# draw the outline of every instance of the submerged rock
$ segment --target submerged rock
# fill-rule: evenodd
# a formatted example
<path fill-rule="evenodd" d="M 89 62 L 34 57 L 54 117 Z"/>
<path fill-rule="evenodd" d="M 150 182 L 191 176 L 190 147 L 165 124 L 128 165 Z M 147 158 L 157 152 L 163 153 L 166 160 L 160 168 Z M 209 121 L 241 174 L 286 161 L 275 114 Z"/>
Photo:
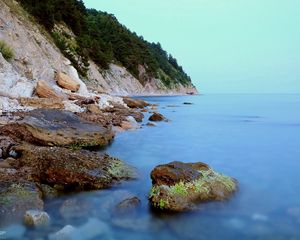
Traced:
<path fill-rule="evenodd" d="M 113 139 L 114 135 L 111 129 L 87 121 L 70 112 L 53 109 L 38 109 L 27 113 L 23 119 L 14 123 L 8 124 L 0 128 L 0 133 L 11 137 L 17 140 L 23 140 L 34 144 L 46 146 L 73 146 L 78 148 L 83 147 L 103 146 L 108 144 Z"/>
<path fill-rule="evenodd" d="M 200 202 L 207 201 L 224 200 L 230 197 L 237 188 L 237 181 L 232 178 L 216 172 L 207 165 L 203 163 L 191 163 L 173 162 L 168 164 L 158 166 L 151 172 L 151 176 L 153 185 L 149 195 L 149 199 L 152 206 L 160 210 L 175 211 L 184 211 L 193 209 L 197 206 L 195 204 Z"/>
<path fill-rule="evenodd" d="M 36 227 L 41 227 L 49 225 L 50 221 L 50 217 L 46 212 L 37 210 L 27 210 L 24 216 L 24 222 L 27 226 Z"/>
<path fill-rule="evenodd" d="M 165 118 L 162 114 L 155 112 L 149 117 L 149 121 L 164 121 L 165 119 Z"/>
<path fill-rule="evenodd" d="M 135 208 L 139 206 L 141 204 L 141 200 L 137 197 L 131 197 L 129 198 L 128 198 L 122 201 L 116 206 L 116 210 L 119 212 L 126 212 L 130 211 Z"/>
<path fill-rule="evenodd" d="M 33 209 L 43 210 L 44 204 L 40 196 L 38 189 L 34 183 L 26 182 L 13 183 L 13 180 L 16 180 L 14 174 L 8 174 L 7 178 L 3 182 L 3 173 L 0 173 L 0 181 L 1 179 L 0 186 L 0 224 L 7 224 L 14 221 L 22 219 L 26 211 Z M 7 180 L 10 178 L 10 181 Z"/>
<path fill-rule="evenodd" d="M 134 169 L 117 158 L 112 158 L 105 154 L 100 155 L 96 152 L 92 152 L 85 150 L 81 150 L 73 151 L 69 149 L 58 147 L 41 147 L 29 145 L 22 145 L 14 147 L 14 148 L 20 155 L 17 166 L 19 172 L 26 172 L 30 179 L 39 183 L 45 183 L 51 186 L 60 187 L 61 190 L 89 190 L 106 188 L 111 186 L 115 183 L 122 180 L 127 180 L 135 178 L 136 174 Z"/>
<path fill-rule="evenodd" d="M 57 232 L 53 234 L 52 233 L 49 237 L 48 236 L 49 240 L 72 240 L 75 235 L 76 231 L 76 227 L 75 229 L 74 227 L 70 225 L 66 225 L 66 226 Z"/>

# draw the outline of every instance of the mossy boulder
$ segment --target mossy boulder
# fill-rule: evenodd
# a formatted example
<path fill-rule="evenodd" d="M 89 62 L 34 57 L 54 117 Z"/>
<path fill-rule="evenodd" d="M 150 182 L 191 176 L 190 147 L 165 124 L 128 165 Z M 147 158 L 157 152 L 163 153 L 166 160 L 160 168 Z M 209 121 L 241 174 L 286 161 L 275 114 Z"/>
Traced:
<path fill-rule="evenodd" d="M 219 173 L 210 168 L 209 166 L 203 163 L 192 163 L 172 162 L 168 164 L 158 166 L 152 171 L 151 176 L 153 185 L 149 195 L 149 199 L 152 206 L 160 210 L 180 212 L 190 210 L 197 208 L 197 203 L 209 201 L 221 201 L 229 198 L 237 189 L 237 180 Z"/>
<path fill-rule="evenodd" d="M 56 109 L 38 109 L 29 112 L 20 120 L 14 123 L 8 124 L 0 128 L 0 134 L 3 135 L 9 136 L 15 140 L 18 141 L 22 140 L 33 144 L 45 146 L 62 146 L 67 147 L 69 146 L 78 148 L 85 147 L 105 146 L 113 139 L 114 135 L 111 129 L 85 120 L 70 112 Z"/>
<path fill-rule="evenodd" d="M 106 188 L 111 186 L 115 183 L 122 180 L 129 180 L 136 177 L 135 171 L 133 168 L 122 161 L 116 158 L 111 157 L 106 154 L 102 154 L 85 150 L 78 150 L 74 151 L 66 148 L 56 147 L 41 147 L 26 144 L 24 145 L 15 146 L 14 149 L 19 155 L 16 165 L 18 172 L 27 172 L 28 178 L 37 183 L 43 183 L 54 187 L 62 191 L 75 190 L 90 190 Z"/>

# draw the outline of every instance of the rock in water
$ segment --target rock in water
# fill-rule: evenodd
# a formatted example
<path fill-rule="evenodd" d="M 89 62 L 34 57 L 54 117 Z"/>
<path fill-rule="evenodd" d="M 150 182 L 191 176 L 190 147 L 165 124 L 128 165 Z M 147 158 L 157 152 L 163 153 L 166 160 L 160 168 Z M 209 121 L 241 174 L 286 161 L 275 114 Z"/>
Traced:
<path fill-rule="evenodd" d="M 177 212 L 191 210 L 196 207 L 195 203 L 198 202 L 219 200 L 217 201 L 228 199 L 237 188 L 237 181 L 232 178 L 216 172 L 207 165 L 203 163 L 192 163 L 172 162 L 168 164 L 158 166 L 151 172 L 151 176 L 153 185 L 149 195 L 149 199 L 152 206 L 160 210 L 173 211 Z"/>
<path fill-rule="evenodd" d="M 103 146 L 107 145 L 113 138 L 114 134 L 111 129 L 103 127 L 99 124 L 92 123 L 85 120 L 70 112 L 54 109 L 38 109 L 27 113 L 23 119 L 14 123 L 8 124 L 0 128 L 0 134 L 9 136 L 17 140 L 23 140 L 34 144 L 46 146 L 68 146 L 72 148 Z"/>
<path fill-rule="evenodd" d="M 36 95 L 41 98 L 47 98 L 60 99 L 64 99 L 65 97 L 64 95 L 56 92 L 46 81 L 42 80 L 41 80 L 39 81 L 38 82 L 35 91 Z"/>
<path fill-rule="evenodd" d="M 145 107 L 149 106 L 151 105 L 147 102 L 142 100 L 129 98 L 128 97 L 124 97 L 126 98 L 123 98 L 124 103 L 130 108 L 141 108 L 141 109 Z"/>
<path fill-rule="evenodd" d="M 37 210 L 27 210 L 24 216 L 24 222 L 27 226 L 40 227 L 49 225 L 50 221 L 50 219 L 49 215 L 45 212 Z"/>
<path fill-rule="evenodd" d="M 41 198 L 38 190 L 34 183 L 25 182 L 13 183 L 13 181 L 21 181 L 17 179 L 17 174 L 8 174 L 0 173 L 0 225 L 4 224 L 5 225 L 22 219 L 26 211 L 27 211 L 33 208 L 35 209 L 42 210 L 44 205 L 44 204 Z"/>
<path fill-rule="evenodd" d="M 70 225 L 66 225 L 66 226 L 57 232 L 53 234 L 52 233 L 49 237 L 48 236 L 49 240 L 72 240 L 76 233 L 76 228 Z"/>
<path fill-rule="evenodd" d="M 149 121 L 161 121 L 165 120 L 165 118 L 162 114 L 158 113 L 154 112 L 156 113 L 154 113 L 149 117 Z"/>
<path fill-rule="evenodd" d="M 58 72 L 56 75 L 55 80 L 56 80 L 58 85 L 61 87 L 71 91 L 76 92 L 79 90 L 80 86 L 80 84 L 73 79 L 67 75 L 61 72 Z"/>

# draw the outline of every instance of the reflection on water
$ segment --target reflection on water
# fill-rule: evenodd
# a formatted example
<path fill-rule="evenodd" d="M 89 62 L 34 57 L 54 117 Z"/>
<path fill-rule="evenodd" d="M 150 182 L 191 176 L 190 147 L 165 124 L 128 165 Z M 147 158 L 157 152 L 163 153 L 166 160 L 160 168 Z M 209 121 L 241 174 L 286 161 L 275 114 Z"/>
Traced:
<path fill-rule="evenodd" d="M 6 230 L 16 239 L 43 239 L 67 225 L 76 227 L 73 239 L 184 239 L 300 239 L 300 173 L 300 149 L 299 145 L 300 135 L 300 114 L 299 109 L 300 95 L 205 95 L 203 96 L 175 97 L 160 97 L 146 98 L 146 100 L 160 104 L 159 111 L 172 121 L 160 123 L 155 127 L 144 126 L 141 130 L 123 133 L 117 136 L 113 144 L 106 149 L 111 155 L 118 157 L 135 166 L 140 174 L 139 180 L 122 184 L 112 189 L 71 195 L 46 202 L 46 210 L 52 218 L 51 226 L 42 230 L 26 229 L 20 224 L 9 226 Z M 203 204 L 198 212 L 170 215 L 163 215 L 153 212 L 148 206 L 147 195 L 151 185 L 150 172 L 156 165 L 175 160 L 189 162 L 202 161 L 207 163 L 217 170 L 238 179 L 240 188 L 233 198 L 226 202 Z M 116 205 L 121 201 L 136 195 L 141 201 L 141 205 L 125 214 L 116 210 Z M 192 102 L 194 105 L 183 105 L 182 102 Z"/>

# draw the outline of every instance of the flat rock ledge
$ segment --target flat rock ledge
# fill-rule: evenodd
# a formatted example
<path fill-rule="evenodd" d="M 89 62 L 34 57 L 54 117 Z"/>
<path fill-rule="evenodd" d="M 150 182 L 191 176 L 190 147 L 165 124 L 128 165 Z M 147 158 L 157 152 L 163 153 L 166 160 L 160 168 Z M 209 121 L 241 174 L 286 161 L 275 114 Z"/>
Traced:
<path fill-rule="evenodd" d="M 206 164 L 200 162 L 194 163 L 171 162 L 167 164 L 157 166 L 151 173 L 151 177 L 153 185 L 149 194 L 149 200 L 151 205 L 156 209 L 163 211 L 178 212 L 189 211 L 197 209 L 197 204 L 209 201 L 221 201 L 230 198 L 237 189 L 237 181 L 230 177 L 222 174 L 215 171 Z"/>
<path fill-rule="evenodd" d="M 71 112 L 55 109 L 38 109 L 25 113 L 22 119 L 10 124 L 8 124 L 0 128 L 0 135 L 8 136 L 16 140 L 22 140 L 36 145 L 45 146 L 59 146 L 79 148 L 80 147 L 86 147 L 105 146 L 113 139 L 114 135 L 111 128 L 102 126 L 98 124 L 87 121 Z"/>

